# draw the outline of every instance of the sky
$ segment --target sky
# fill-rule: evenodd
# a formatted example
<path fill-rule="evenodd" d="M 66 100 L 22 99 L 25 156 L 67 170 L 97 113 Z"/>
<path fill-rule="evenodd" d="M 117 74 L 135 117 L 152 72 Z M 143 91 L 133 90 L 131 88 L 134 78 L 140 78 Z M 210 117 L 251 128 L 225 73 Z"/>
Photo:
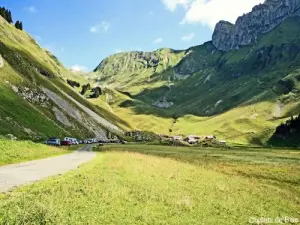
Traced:
<path fill-rule="evenodd" d="M 21 20 L 26 31 L 33 36 L 42 47 L 51 51 L 68 68 L 76 70 L 91 71 L 106 57 L 116 53 L 130 51 L 151 51 L 166 47 L 181 50 L 210 41 L 215 24 L 220 20 L 224 20 L 234 23 L 239 15 L 251 11 L 252 7 L 264 1 L 262 0 L 145 0 L 21 0 L 0 0 L 0 6 L 4 6 L 12 11 L 14 21 Z"/>

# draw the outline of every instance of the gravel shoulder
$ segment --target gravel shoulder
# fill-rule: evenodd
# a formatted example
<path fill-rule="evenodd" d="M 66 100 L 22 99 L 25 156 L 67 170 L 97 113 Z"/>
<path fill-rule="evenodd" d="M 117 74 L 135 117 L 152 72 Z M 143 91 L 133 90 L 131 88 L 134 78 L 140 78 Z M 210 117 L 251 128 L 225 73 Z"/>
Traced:
<path fill-rule="evenodd" d="M 39 160 L 17 164 L 0 167 L 0 192 L 7 192 L 16 187 L 23 185 L 30 184 L 37 181 L 44 179 L 51 176 L 60 175 L 77 168 L 82 164 L 91 161 L 95 156 L 96 158 L 96 153 L 91 151 L 93 146 L 94 145 L 89 145 L 81 148 L 79 150 L 67 155 L 55 157 Z"/>

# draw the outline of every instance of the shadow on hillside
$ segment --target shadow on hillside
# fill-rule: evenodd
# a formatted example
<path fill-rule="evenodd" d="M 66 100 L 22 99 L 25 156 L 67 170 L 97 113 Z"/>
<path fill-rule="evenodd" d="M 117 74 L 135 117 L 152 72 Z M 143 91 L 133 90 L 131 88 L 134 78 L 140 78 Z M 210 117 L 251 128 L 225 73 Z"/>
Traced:
<path fill-rule="evenodd" d="M 239 106 L 249 106 L 257 104 L 261 102 L 275 102 L 279 96 L 289 94 L 298 87 L 294 80 L 297 79 L 297 83 L 300 78 L 299 71 L 295 70 L 300 67 L 300 53 L 293 61 L 287 63 L 287 59 L 277 61 L 275 60 L 269 62 L 269 64 L 264 63 L 263 70 L 260 69 L 261 65 L 258 65 L 256 60 L 250 62 L 257 67 L 251 71 L 244 71 L 244 74 L 239 76 L 233 76 L 233 71 L 232 67 L 244 67 L 248 69 L 250 65 L 244 66 L 245 62 L 224 67 L 215 72 L 209 82 L 202 82 L 206 77 L 201 72 L 182 81 L 176 81 L 174 86 L 171 87 L 163 86 L 151 89 L 146 89 L 137 95 L 131 96 L 132 100 L 127 100 L 119 104 L 120 107 L 126 108 L 130 108 L 137 114 L 155 115 L 156 116 L 166 118 L 182 117 L 186 115 L 192 115 L 204 117 L 216 116 L 227 112 Z M 152 105 L 157 101 L 173 103 L 175 104 L 169 108 L 159 108 Z M 295 75 L 295 79 L 285 78 L 288 74 L 299 74 Z M 200 82 L 195 86 L 196 81 Z"/>

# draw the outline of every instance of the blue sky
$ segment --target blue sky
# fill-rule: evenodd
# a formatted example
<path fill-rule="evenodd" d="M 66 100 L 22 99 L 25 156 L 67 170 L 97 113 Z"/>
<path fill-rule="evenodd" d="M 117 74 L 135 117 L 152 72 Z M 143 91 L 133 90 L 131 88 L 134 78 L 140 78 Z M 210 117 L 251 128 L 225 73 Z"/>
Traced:
<path fill-rule="evenodd" d="M 99 64 L 101 60 L 110 55 L 122 51 L 140 50 L 149 51 L 164 47 L 176 49 L 185 49 L 191 46 L 200 44 L 211 39 L 213 28 L 216 22 L 223 19 L 234 22 L 239 14 L 250 11 L 253 6 L 264 0 L 250 0 L 246 3 L 240 0 L 25 0 L 19 1 L 1 0 L 0 5 L 12 10 L 14 20 L 22 20 L 26 31 L 36 38 L 42 47 L 47 48 L 57 56 L 67 68 L 73 67 L 77 69 L 92 70 Z M 231 3 L 237 6 L 228 8 Z"/>

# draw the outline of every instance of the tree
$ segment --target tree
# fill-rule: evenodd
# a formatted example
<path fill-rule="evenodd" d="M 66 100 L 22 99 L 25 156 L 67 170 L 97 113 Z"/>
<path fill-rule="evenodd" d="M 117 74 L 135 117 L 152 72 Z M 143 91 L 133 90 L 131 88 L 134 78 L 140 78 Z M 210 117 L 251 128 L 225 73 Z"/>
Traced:
<path fill-rule="evenodd" d="M 23 30 L 23 24 L 24 23 L 20 22 L 20 25 L 19 29 L 22 30 Z"/>
<path fill-rule="evenodd" d="M 23 25 L 21 21 L 16 21 L 15 26 L 17 29 L 22 30 L 23 30 Z"/>
<path fill-rule="evenodd" d="M 89 83 L 87 84 L 82 86 L 81 96 L 82 95 L 84 95 L 87 91 L 91 89 L 91 87 Z"/>
<path fill-rule="evenodd" d="M 20 22 L 18 21 L 16 21 L 15 26 L 18 30 L 20 26 Z"/>
<path fill-rule="evenodd" d="M 91 96 L 90 94 L 90 98 L 98 98 L 102 93 L 102 91 L 100 87 L 95 87 L 97 88 L 93 88 L 92 91 L 94 92 Z"/>
<path fill-rule="evenodd" d="M 11 11 L 7 10 L 5 12 L 6 18 L 4 19 L 6 19 L 8 23 L 12 23 L 13 22 L 12 18 Z"/>
<path fill-rule="evenodd" d="M 9 23 L 13 23 L 11 11 L 6 9 L 7 8 L 1 7 L 0 8 L 0 16 L 1 16 Z"/>
<path fill-rule="evenodd" d="M 292 134 L 296 133 L 300 133 L 300 115 L 295 118 L 292 115 L 291 118 L 284 123 L 281 124 L 277 127 L 274 135 L 277 137 L 283 138 L 287 137 Z"/>
<path fill-rule="evenodd" d="M 73 87 L 78 87 L 79 88 L 80 87 L 80 83 L 78 83 L 78 82 L 67 79 L 67 83 L 72 87 L 75 88 Z"/>

